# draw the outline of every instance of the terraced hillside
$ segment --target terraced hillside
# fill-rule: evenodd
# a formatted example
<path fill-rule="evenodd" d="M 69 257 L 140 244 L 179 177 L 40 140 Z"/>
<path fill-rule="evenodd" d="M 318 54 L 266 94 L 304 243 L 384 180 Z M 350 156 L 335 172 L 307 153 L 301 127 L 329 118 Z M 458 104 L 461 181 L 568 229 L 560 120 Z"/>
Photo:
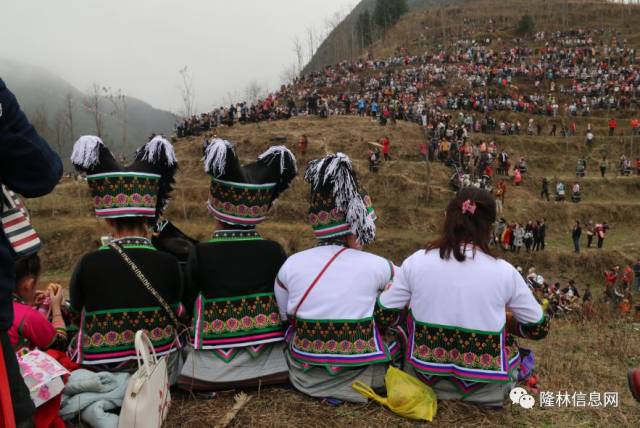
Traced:
<path fill-rule="evenodd" d="M 540 343 L 521 341 L 522 346 L 534 349 L 541 390 L 572 393 L 619 392 L 619 407 L 556 407 L 527 410 L 512 406 L 503 411 L 488 411 L 460 403 L 441 402 L 434 426 L 640 426 L 640 413 L 626 386 L 626 369 L 640 364 L 640 336 L 632 319 L 618 317 L 601 304 L 603 270 L 631 262 L 640 256 L 640 176 L 619 177 L 613 165 L 622 153 L 634 160 L 640 153 L 640 136 L 630 136 L 629 120 L 640 115 L 636 104 L 620 109 L 596 108 L 591 116 L 550 115 L 496 108 L 489 114 L 498 121 L 527 123 L 532 117 L 545 131 L 540 135 L 469 134 L 470 142 L 495 141 L 499 149 L 505 148 L 514 160 L 524 155 L 530 168 L 521 187 L 509 184 L 503 216 L 512 223 L 547 218 L 547 250 L 533 253 L 498 253 L 523 268 L 534 266 L 549 282 L 575 279 L 581 292 L 586 284 L 593 284 L 597 313 L 592 321 L 554 320 L 549 336 Z M 383 127 L 366 117 L 333 115 L 326 119 L 302 116 L 286 120 L 220 127 L 215 131 L 219 137 L 233 141 L 241 158 L 247 163 L 272 144 L 285 144 L 296 153 L 298 136 L 305 134 L 310 141 L 307 155 L 297 161 L 302 171 L 307 161 L 328 152 L 343 151 L 354 159 L 360 180 L 371 196 L 378 215 L 378 240 L 368 249 L 398 263 L 435 236 L 452 191 L 447 183 L 452 171 L 442 163 L 420 161 L 419 146 L 426 140 L 423 131 L 416 123 L 400 121 Z M 455 45 L 457 38 L 491 36 L 490 49 L 505 50 L 513 43 L 515 23 L 524 12 L 530 13 L 542 31 L 602 27 L 597 46 L 624 38 L 629 46 L 640 47 L 640 36 L 631 24 L 640 16 L 640 8 L 625 10 L 598 2 L 544 0 L 540 2 L 482 0 L 406 16 L 371 52 L 383 59 L 406 47 L 410 55 L 420 55 L 425 50 L 432 54 L 439 44 Z M 93 216 L 88 189 L 84 183 L 65 181 L 49 196 L 29 203 L 38 229 L 45 239 L 44 255 L 47 278 L 67 282 L 78 256 L 96 247 L 104 227 Z M 413 425 L 372 403 L 363 406 L 345 405 L 335 408 L 302 396 L 288 388 L 271 388 L 249 392 L 253 399 L 236 417 L 231 426 L 409 426 Z M 166 216 L 187 233 L 201 240 L 212 234 L 213 223 L 205 208 L 209 183 L 200 162 L 203 135 L 175 141 L 180 166 L 176 191 Z M 259 228 L 265 236 L 280 242 L 290 254 L 315 244 L 306 217 L 308 188 L 300 176 L 272 209 L 269 220 Z M 167 426 L 214 426 L 233 405 L 233 393 L 224 393 L 212 400 L 200 400 L 177 393 Z M 611 227 L 602 250 L 584 250 L 580 255 L 573 253 L 570 231 L 575 220 L 607 221 Z M 582 186 L 583 201 L 578 204 L 541 201 L 539 193 L 542 176 L 569 185 L 577 180 Z M 487 88 L 485 96 L 516 98 L 551 91 L 547 80 L 538 89 L 533 78 L 516 75 L 507 88 Z M 386 135 L 391 139 L 391 161 L 383 163 L 378 174 L 367 171 L 368 143 Z M 424 89 L 434 102 L 452 92 L 469 90 L 456 75 L 457 62 L 447 64 L 450 79 Z M 575 136 L 549 136 L 551 124 L 566 125 L 575 121 L 578 131 Z M 329 97 L 352 90 L 336 80 L 320 90 Z M 588 160 L 587 177 L 575 179 L 576 160 L 582 156 Z M 611 161 L 607 178 L 600 178 L 595 170 L 604 155 Z M 568 91 L 553 93 L 562 107 L 575 99 Z M 588 123 L 596 136 L 593 148 L 588 150 L 584 141 Z M 619 127 L 613 136 L 608 136 L 607 122 L 610 116 L 618 117 Z M 544 47 L 545 40 L 526 39 L 519 46 Z M 570 87 L 571 79 L 563 76 L 555 82 Z M 464 111 L 478 118 L 483 114 L 471 109 Z M 362 76 L 369 78 L 376 73 L 365 69 Z M 446 102 L 442 104 L 443 111 L 457 116 L 457 111 L 447 111 Z M 391 73 L 412 67 L 400 64 Z M 538 57 L 525 58 L 534 65 Z"/>
<path fill-rule="evenodd" d="M 249 162 L 271 144 L 270 139 L 286 137 L 288 146 L 295 150 L 294 143 L 302 132 L 309 137 L 310 145 L 306 158 L 298 159 L 301 169 L 307 160 L 330 151 L 344 151 L 353 157 L 362 182 L 371 195 L 378 213 L 378 239 L 370 249 L 399 263 L 433 236 L 442 220 L 444 208 L 452 193 L 447 184 L 450 172 L 442 163 L 432 163 L 430 193 L 427 186 L 428 165 L 417 158 L 418 147 L 423 138 L 422 131 L 414 124 L 402 123 L 384 128 L 364 118 L 333 117 L 329 119 L 300 118 L 287 121 L 220 129 L 219 136 L 234 141 L 243 160 Z M 515 221 L 546 217 L 549 225 L 548 247 L 545 252 L 504 256 L 512 262 L 526 267 L 534 265 L 548 278 L 562 280 L 576 278 L 580 287 L 588 282 L 600 289 L 602 271 L 616 263 L 628 262 L 640 253 L 637 230 L 640 223 L 640 177 L 611 177 L 603 180 L 593 174 L 582 180 L 585 197 L 581 204 L 542 202 L 537 196 L 540 176 L 558 177 L 569 183 L 574 177 L 574 159 L 584 151 L 582 137 L 569 138 L 568 143 L 551 138 L 511 136 L 496 138 L 514 153 L 526 155 L 530 161 L 530 172 L 521 188 L 510 187 L 504 216 Z M 629 322 L 610 318 L 603 311 L 595 321 L 578 324 L 557 320 L 549 337 L 542 343 L 526 343 L 536 351 L 543 390 L 620 391 L 622 408 L 582 411 L 574 409 L 535 411 L 536 416 L 523 410 L 484 414 L 475 408 L 462 405 L 443 404 L 438 420 L 445 426 L 479 421 L 510 425 L 522 419 L 531 423 L 540 418 L 550 424 L 559 418 L 569 424 L 580 421 L 611 422 L 613 426 L 628 426 L 625 421 L 640 421 L 637 409 L 626 389 L 624 373 L 627 367 L 640 363 L 640 338 Z M 46 242 L 44 253 L 49 278 L 67 281 L 74 263 L 81 254 L 96 247 L 103 227 L 93 216 L 89 194 L 85 184 L 65 181 L 51 196 L 32 202 L 31 207 L 38 228 Z M 322 426 L 325 414 L 335 415 L 334 424 L 371 425 L 359 418 L 367 414 L 383 423 L 401 424 L 405 422 L 371 404 L 367 407 L 347 406 L 334 409 L 286 390 L 273 397 L 269 389 L 263 392 L 238 419 L 238 426 L 266 421 L 267 425 L 280 426 L 285 419 L 294 425 Z M 202 138 L 190 138 L 176 142 L 180 166 L 177 189 L 166 216 L 186 232 L 199 239 L 206 239 L 212 231 L 212 222 L 205 209 L 209 181 L 204 173 L 200 158 Z M 305 223 L 308 185 L 299 177 L 273 208 L 270 220 L 260 227 L 265 236 L 280 241 L 290 253 L 314 245 L 311 228 Z M 569 229 L 575 218 L 599 218 L 608 220 L 612 228 L 604 249 L 575 255 L 570 244 Z M 185 426 L 189 423 L 213 421 L 232 406 L 231 395 L 224 395 L 215 401 L 202 402 L 184 399 L 174 409 L 172 426 Z M 378 174 L 369 173 L 366 160 L 367 142 L 376 140 L 384 133 L 390 136 L 394 160 L 384 164 Z M 602 138 L 596 143 L 595 151 L 605 150 L 613 156 L 623 150 L 616 138 Z M 291 401 L 296 402 L 296 410 L 288 408 Z"/>

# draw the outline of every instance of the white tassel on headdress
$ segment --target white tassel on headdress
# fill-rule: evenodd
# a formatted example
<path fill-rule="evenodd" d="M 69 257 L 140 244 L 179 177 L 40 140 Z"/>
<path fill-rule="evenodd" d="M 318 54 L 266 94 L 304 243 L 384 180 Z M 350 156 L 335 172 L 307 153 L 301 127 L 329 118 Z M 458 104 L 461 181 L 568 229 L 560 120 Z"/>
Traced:
<path fill-rule="evenodd" d="M 164 153 L 167 165 L 162 166 L 174 166 L 177 162 L 175 152 L 172 144 L 164 137 L 160 135 L 157 135 L 141 148 L 137 155 L 142 155 L 140 159 L 150 163 L 155 164 L 163 159 L 162 155 Z"/>
<path fill-rule="evenodd" d="M 204 154 L 204 164 L 205 172 L 215 177 L 220 177 L 225 173 L 227 152 L 229 148 L 233 151 L 233 145 L 229 141 L 217 138 L 213 138 L 209 143 L 205 149 Z"/>
<path fill-rule="evenodd" d="M 81 136 L 76 142 L 75 142 L 70 159 L 73 165 L 82 170 L 87 170 L 94 167 L 100 163 L 99 155 L 100 147 L 105 145 L 99 137 L 90 135 Z"/>
<path fill-rule="evenodd" d="M 354 175 L 351 161 L 348 156 L 342 153 L 337 154 L 313 161 L 308 164 L 305 174 L 305 180 L 311 184 L 313 190 L 317 191 L 323 186 L 331 184 L 332 192 L 337 210 L 346 214 L 346 219 L 351 227 L 351 231 L 360 243 L 365 244 L 371 242 L 375 239 L 375 224 L 367 209 L 363 199 L 359 193 L 357 184 Z"/>
<path fill-rule="evenodd" d="M 346 219 L 351 228 L 351 232 L 357 239 L 360 244 L 366 244 L 374 241 L 376 230 L 375 223 L 372 217 L 369 213 L 361 195 L 359 194 L 354 198 L 352 199 L 346 212 Z"/>
<path fill-rule="evenodd" d="M 294 173 L 297 174 L 297 170 L 296 159 L 293 153 L 289 149 L 284 146 L 280 145 L 281 146 L 273 146 L 268 149 L 259 156 L 258 160 L 264 161 L 269 164 L 277 157 L 279 157 L 280 163 L 280 173 L 283 174 L 286 169 L 286 161 L 288 156 L 290 159 L 290 163 L 293 167 Z"/>

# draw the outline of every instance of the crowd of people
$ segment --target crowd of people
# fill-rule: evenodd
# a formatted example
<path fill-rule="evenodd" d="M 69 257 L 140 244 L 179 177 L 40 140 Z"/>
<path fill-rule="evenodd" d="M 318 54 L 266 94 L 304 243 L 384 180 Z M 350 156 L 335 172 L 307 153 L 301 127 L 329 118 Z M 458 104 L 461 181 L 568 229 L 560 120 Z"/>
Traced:
<path fill-rule="evenodd" d="M 217 126 L 285 119 L 299 115 L 356 115 L 373 117 L 383 125 L 398 120 L 412 121 L 424 125 L 438 126 L 434 116 L 447 109 L 480 114 L 474 119 L 468 116 L 465 122 L 467 130 L 502 133 L 508 135 L 525 131 L 531 135 L 543 133 L 543 123 L 530 120 L 525 129 L 519 122 L 496 121 L 481 115 L 498 111 L 510 111 L 544 115 L 554 119 L 549 135 L 556 135 L 557 129 L 565 136 L 576 135 L 577 129 L 572 117 L 591 116 L 595 111 L 629 110 L 636 106 L 640 90 L 640 65 L 635 62 L 635 49 L 628 47 L 627 42 L 614 35 L 606 43 L 601 39 L 605 31 L 598 29 L 581 30 L 543 34 L 535 47 L 527 47 L 521 38 L 497 43 L 493 40 L 460 40 L 441 50 L 421 55 L 413 55 L 403 48 L 387 59 L 362 59 L 342 62 L 302 76 L 262 99 L 234 104 L 181 120 L 176 126 L 178 136 L 196 134 Z M 609 135 L 614 135 L 618 128 L 617 119 L 609 120 Z M 631 134 L 639 133 L 638 119 L 631 119 Z M 593 130 L 589 128 L 585 133 L 593 138 Z"/>
<path fill-rule="evenodd" d="M 352 160 L 342 152 L 309 161 L 303 176 L 309 188 L 308 221 L 318 245 L 288 256 L 280 243 L 263 238 L 257 228 L 299 172 L 294 154 L 284 146 L 271 146 L 251 164 L 242 165 L 231 142 L 217 138 L 205 140 L 202 162 L 211 182 L 206 208 L 214 220 L 211 239 L 200 243 L 183 234 L 163 216 L 175 184 L 178 162 L 170 140 L 155 134 L 137 150 L 130 165 L 118 160 L 98 136 L 82 136 L 74 145 L 70 162 L 87 180 L 96 217 L 103 220 L 102 246 L 78 259 L 69 286 L 68 302 L 59 283 L 37 292 L 42 271 L 36 245 L 25 247 L 3 220 L 4 233 L 0 234 L 1 416 L 18 426 L 29 426 L 36 417 L 61 422 L 79 417 L 85 424 L 117 426 L 117 406 L 123 403 L 126 386 L 139 366 L 136 338 L 144 331 L 155 354 L 166 363 L 167 383 L 194 394 L 288 383 L 309 397 L 361 403 L 368 399 L 352 388 L 355 381 L 381 389 L 388 368 L 395 365 L 432 388 L 439 399 L 457 399 L 493 408 L 501 407 L 508 392 L 524 377 L 517 338 L 544 340 L 550 328 L 550 318 L 572 314 L 582 298 L 581 312 L 587 319 L 594 315 L 590 285 L 581 293 L 574 282 L 549 284 L 532 268 L 527 275 L 496 255 L 496 249 L 518 253 L 546 250 L 547 219 L 511 222 L 501 218 L 510 170 L 516 187 L 529 171 L 524 156 L 513 162 L 488 134 L 513 135 L 524 131 L 520 123 L 494 119 L 494 111 L 516 111 L 550 116 L 588 116 L 598 110 L 630 110 L 640 94 L 640 70 L 633 50 L 620 40 L 610 45 L 595 42 L 599 29 L 536 35 L 542 46 L 530 49 L 517 39 L 512 47 L 494 47 L 491 40 L 463 40 L 437 52 L 412 57 L 408 52 L 387 59 L 347 61 L 301 77 L 260 101 L 236 104 L 184 119 L 175 127 L 178 137 L 202 134 L 220 126 L 285 119 L 302 114 L 323 117 L 352 114 L 371 117 L 382 126 L 402 119 L 423 126 L 428 142 L 419 151 L 426 160 L 439 160 L 455 168 L 457 191 L 448 203 L 440 235 L 399 264 L 364 250 L 376 237 L 376 215 L 372 200 L 359 184 Z M 0 171 L 2 185 L 26 196 L 37 197 L 51 192 L 62 174 L 62 161 L 32 127 L 0 79 L 1 120 L 12 120 L 10 130 L 0 124 L 3 161 L 13 165 Z M 67 388 L 36 409 L 17 364 L 34 350 L 45 351 L 68 369 Z M 640 263 L 606 272 L 605 298 L 615 302 L 625 314 L 632 304 L 632 282 L 640 290 Z M 370 168 L 391 159 L 391 140 L 385 135 L 370 151 Z M 587 246 L 602 248 L 608 223 L 587 223 Z M 575 251 L 579 253 L 583 227 L 577 221 L 572 231 Z M 114 388 L 107 391 L 92 387 L 110 375 Z M 540 135 L 543 126 L 531 119 L 525 132 Z M 541 197 L 549 199 L 549 181 L 543 179 Z M 304 154 L 309 140 L 303 135 L 297 145 Z M 556 182 L 556 198 L 564 194 L 564 183 Z M 609 122 L 610 136 L 616 133 L 617 122 Z M 581 193 L 578 182 L 572 188 L 572 198 Z M 472 143 L 471 133 L 487 134 Z M 494 167 L 501 180 L 493 186 Z M 576 133 L 574 125 L 560 132 Z M 577 164 L 585 175 L 587 162 Z"/>

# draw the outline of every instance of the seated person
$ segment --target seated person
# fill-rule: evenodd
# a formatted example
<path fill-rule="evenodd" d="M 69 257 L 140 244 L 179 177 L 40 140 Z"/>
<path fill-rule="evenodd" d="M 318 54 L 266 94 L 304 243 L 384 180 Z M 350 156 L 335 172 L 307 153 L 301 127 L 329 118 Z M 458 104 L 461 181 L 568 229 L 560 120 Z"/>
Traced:
<path fill-rule="evenodd" d="M 289 320 L 291 326 L 287 333 L 288 346 L 286 352 L 290 381 L 296 389 L 312 397 L 331 398 L 353 402 L 366 402 L 366 398 L 357 393 L 351 386 L 357 379 L 375 388 L 383 387 L 386 368 L 397 348 L 394 344 L 389 346 L 383 340 L 377 323 L 373 318 L 376 298 L 393 277 L 394 267 L 388 260 L 361 250 L 362 245 L 372 242 L 375 237 L 375 215 L 368 196 L 360 191 L 349 158 L 341 153 L 310 162 L 304 178 L 311 184 L 311 205 L 309 211 L 309 220 L 319 241 L 316 247 L 292 255 L 281 268 L 276 279 L 275 292 L 282 319 Z"/>
<path fill-rule="evenodd" d="M 406 354 L 408 369 L 433 388 L 439 399 L 458 399 L 494 407 L 501 406 L 517 380 L 520 357 L 518 347 L 512 335 L 535 339 L 544 338 L 548 331 L 548 319 L 521 275 L 511 264 L 494 256 L 489 249 L 489 237 L 496 215 L 495 202 L 490 193 L 482 189 L 464 188 L 452 199 L 447 208 L 442 235 L 404 261 L 391 287 L 382 293 L 378 301 L 379 307 L 384 313 L 394 314 L 406 307 L 409 308 L 408 324 L 409 344 Z M 508 310 L 513 316 L 507 317 Z"/>
<path fill-rule="evenodd" d="M 208 208 L 215 220 L 216 231 L 209 242 L 199 244 L 191 251 L 187 264 L 187 279 L 185 301 L 193 313 L 189 351 L 179 381 L 179 387 L 191 391 L 205 391 L 283 383 L 287 382 L 287 368 L 284 358 L 284 329 L 280 320 L 273 290 L 273 284 L 278 271 L 287 258 L 283 248 L 276 242 L 262 238 L 255 227 L 265 219 L 269 208 L 297 174 L 295 156 L 283 146 L 272 147 L 262 154 L 255 163 L 242 167 L 230 142 L 214 138 L 205 149 L 205 169 L 212 177 Z"/>
<path fill-rule="evenodd" d="M 49 284 L 46 291 L 37 291 L 38 280 L 41 272 L 41 263 L 38 255 L 34 254 L 18 260 L 15 265 L 16 279 L 16 285 L 13 295 L 14 321 L 9 331 L 9 335 L 12 346 L 17 353 L 27 352 L 35 348 L 46 350 L 50 348 L 65 351 L 67 344 L 67 334 L 66 325 L 62 315 L 63 297 L 62 287 L 58 284 Z"/>
<path fill-rule="evenodd" d="M 83 256 L 77 264 L 70 283 L 71 307 L 78 321 L 78 330 L 71 348 L 76 362 L 96 371 L 129 371 L 137 368 L 134 340 L 136 330 L 146 330 L 158 356 L 170 355 L 168 365 L 171 378 L 178 360 L 177 316 L 181 307 L 182 283 L 179 262 L 171 255 L 157 251 L 148 238 L 148 224 L 158 217 L 167 204 L 177 165 L 172 145 L 163 137 L 157 136 L 136 152 L 134 163 L 127 167 L 120 166 L 98 137 L 84 136 L 75 143 L 71 159 L 76 168 L 87 173 L 87 180 L 94 200 L 96 216 L 105 220 L 107 228 L 113 237 L 112 246 L 104 246 Z M 139 269 L 155 291 L 151 291 L 134 272 L 134 267 L 118 252 L 117 247 Z"/>

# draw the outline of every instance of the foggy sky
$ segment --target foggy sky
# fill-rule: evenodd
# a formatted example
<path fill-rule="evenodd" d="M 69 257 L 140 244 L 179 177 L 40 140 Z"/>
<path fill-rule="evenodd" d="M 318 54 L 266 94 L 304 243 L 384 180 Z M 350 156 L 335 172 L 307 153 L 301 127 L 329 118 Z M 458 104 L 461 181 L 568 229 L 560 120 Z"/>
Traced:
<path fill-rule="evenodd" d="M 326 19 L 337 11 L 352 8 L 357 0 L 95 0 L 3 0 L 0 9 L 3 19 L 0 28 L 0 57 L 43 67 L 58 75 L 82 91 L 86 91 L 94 81 L 168 110 L 177 111 L 181 108 L 178 70 L 187 65 L 193 74 L 198 110 L 208 109 L 227 100 L 230 94 L 240 94 L 251 80 L 274 89 L 280 81 L 283 69 L 296 62 L 292 39 L 297 35 L 304 41 L 308 25 L 314 27 L 317 33 L 325 28 Z"/>

